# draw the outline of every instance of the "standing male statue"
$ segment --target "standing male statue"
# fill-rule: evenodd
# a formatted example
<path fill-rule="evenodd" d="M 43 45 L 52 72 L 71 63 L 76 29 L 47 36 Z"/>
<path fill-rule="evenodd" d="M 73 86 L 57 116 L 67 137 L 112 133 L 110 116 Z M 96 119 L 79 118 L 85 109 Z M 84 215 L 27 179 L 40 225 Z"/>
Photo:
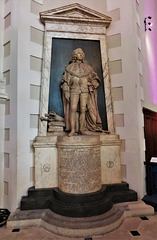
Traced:
<path fill-rule="evenodd" d="M 84 51 L 80 48 L 78 48 L 73 51 L 72 58 L 72 62 L 65 69 L 61 85 L 63 102 L 64 112 L 64 116 L 66 129 L 65 130 L 70 132 L 68 136 L 73 136 L 76 131 L 76 112 L 79 111 L 79 133 L 84 135 L 86 131 L 102 131 L 102 126 L 101 121 L 98 110 L 97 103 L 97 88 L 99 85 L 100 80 L 98 76 L 94 71 L 91 66 L 84 62 L 85 56 Z"/>

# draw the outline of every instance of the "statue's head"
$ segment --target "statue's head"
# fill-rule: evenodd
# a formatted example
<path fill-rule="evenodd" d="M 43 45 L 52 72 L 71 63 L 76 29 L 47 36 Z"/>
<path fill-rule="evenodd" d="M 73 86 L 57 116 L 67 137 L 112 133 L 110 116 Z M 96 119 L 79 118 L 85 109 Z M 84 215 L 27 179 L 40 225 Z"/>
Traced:
<path fill-rule="evenodd" d="M 74 50 L 72 54 L 72 61 L 75 62 L 77 61 L 84 62 L 85 56 L 85 55 L 82 49 L 80 48 L 78 48 Z"/>

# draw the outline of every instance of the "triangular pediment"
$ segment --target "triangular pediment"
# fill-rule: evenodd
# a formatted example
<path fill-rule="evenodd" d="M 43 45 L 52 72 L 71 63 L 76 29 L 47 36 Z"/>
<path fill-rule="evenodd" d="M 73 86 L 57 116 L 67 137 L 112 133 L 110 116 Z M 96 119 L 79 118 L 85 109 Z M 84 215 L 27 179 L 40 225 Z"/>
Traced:
<path fill-rule="evenodd" d="M 74 8 L 76 9 L 72 9 L 64 11 L 63 12 L 54 14 L 56 16 L 70 17 L 79 18 L 100 18 L 96 15 L 92 14 L 88 12 L 83 11 L 80 9 Z"/>
<path fill-rule="evenodd" d="M 47 21 L 59 20 L 72 21 L 72 20 L 77 21 L 85 21 L 94 22 L 92 21 L 101 22 L 108 23 L 108 25 L 111 21 L 112 20 L 111 17 L 105 15 L 96 11 L 86 7 L 77 3 L 73 4 L 72 4 L 57 8 L 42 12 L 40 14 L 41 21 L 44 23 Z"/>

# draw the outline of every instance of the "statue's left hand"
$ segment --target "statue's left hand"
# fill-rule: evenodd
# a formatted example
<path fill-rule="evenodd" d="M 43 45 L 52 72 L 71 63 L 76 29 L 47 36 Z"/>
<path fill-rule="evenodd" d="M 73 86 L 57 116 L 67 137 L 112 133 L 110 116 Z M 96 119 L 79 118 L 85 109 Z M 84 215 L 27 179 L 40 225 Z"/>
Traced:
<path fill-rule="evenodd" d="M 92 83 L 93 87 L 96 89 L 99 85 L 100 84 L 96 81 L 98 80 L 93 80 Z"/>

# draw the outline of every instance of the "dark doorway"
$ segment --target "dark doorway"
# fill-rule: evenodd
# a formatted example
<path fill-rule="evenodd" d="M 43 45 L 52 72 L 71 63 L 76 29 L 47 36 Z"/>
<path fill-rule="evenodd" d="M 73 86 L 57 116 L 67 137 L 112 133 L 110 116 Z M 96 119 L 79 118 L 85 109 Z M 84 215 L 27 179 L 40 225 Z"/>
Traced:
<path fill-rule="evenodd" d="M 146 152 L 146 162 L 150 162 L 151 158 L 153 157 L 157 157 L 157 113 L 152 111 L 145 108 L 143 109 L 144 117 L 144 130 L 145 134 Z"/>
<path fill-rule="evenodd" d="M 59 115 L 63 117 L 63 108 L 60 88 L 60 84 L 62 80 L 62 76 L 65 68 L 69 63 L 71 59 L 73 50 L 77 48 L 82 48 L 85 54 L 85 59 L 87 63 L 91 66 L 98 75 L 101 80 L 101 82 L 97 90 L 98 94 L 98 107 L 100 116 L 102 121 L 102 125 L 104 130 L 108 130 L 106 110 L 105 97 L 102 67 L 101 56 L 100 45 L 100 41 L 92 40 L 69 39 L 65 39 L 53 38 L 52 41 L 51 69 L 50 78 L 50 87 L 49 100 L 49 104 L 48 111 L 52 110 L 54 111 Z"/>

